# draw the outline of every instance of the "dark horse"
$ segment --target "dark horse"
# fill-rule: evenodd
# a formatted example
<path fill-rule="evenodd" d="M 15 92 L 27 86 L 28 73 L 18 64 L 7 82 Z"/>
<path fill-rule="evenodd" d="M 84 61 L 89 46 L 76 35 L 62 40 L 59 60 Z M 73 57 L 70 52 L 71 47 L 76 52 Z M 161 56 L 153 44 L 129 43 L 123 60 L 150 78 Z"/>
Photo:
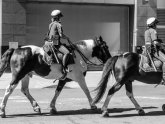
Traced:
<path fill-rule="evenodd" d="M 22 85 L 21 90 L 29 100 L 34 110 L 35 111 L 41 113 L 40 108 L 38 104 L 34 98 L 33 98 L 29 92 L 29 73 L 33 72 L 33 74 L 35 74 L 44 78 L 51 79 L 56 79 L 59 80 L 58 84 L 57 88 L 56 89 L 55 94 L 50 104 L 50 110 L 51 114 L 55 114 L 56 110 L 55 106 L 56 100 L 63 88 L 66 83 L 73 80 L 77 82 L 80 86 L 86 95 L 88 99 L 90 105 L 92 109 L 96 109 L 97 108 L 94 103 L 93 105 L 92 103 L 92 99 L 86 84 L 85 80 L 85 76 L 87 69 L 87 65 L 88 63 L 98 65 L 105 63 L 111 56 L 105 41 L 104 42 L 101 36 L 99 38 L 86 40 L 83 40 L 71 45 L 73 47 L 75 56 L 73 57 L 74 61 L 74 63 L 68 65 L 68 66 L 71 71 L 67 73 L 67 76 L 65 80 L 60 80 L 59 79 L 63 76 L 62 71 L 62 65 L 57 63 L 49 65 L 45 62 L 43 58 L 45 53 L 42 47 L 38 47 L 33 45 L 25 46 L 15 49 L 8 49 L 4 54 L 2 57 L 0 67 L 0 75 L 2 75 L 5 69 L 10 65 L 11 69 L 12 76 L 12 80 L 7 88 L 0 107 L 0 113 L 1 117 L 5 117 L 5 109 L 8 98 L 11 94 L 16 86 L 17 86 L 19 81 L 22 81 Z"/>
<path fill-rule="evenodd" d="M 135 99 L 133 95 L 132 87 L 132 83 L 135 79 L 136 80 L 149 84 L 158 84 L 161 82 L 162 78 L 162 72 L 161 70 L 156 72 L 155 71 L 147 72 L 142 69 L 141 68 L 139 65 L 141 62 L 142 57 L 146 57 L 142 55 L 135 53 L 125 53 L 125 54 L 117 56 L 114 56 L 107 60 L 107 61 L 103 70 L 102 78 L 99 83 L 95 90 L 94 90 L 96 93 L 95 99 L 94 97 L 93 102 L 95 104 L 99 102 L 103 96 L 105 92 L 107 85 L 108 79 L 109 81 L 109 76 L 111 75 L 115 77 L 116 81 L 113 86 L 112 86 L 108 92 L 106 99 L 102 108 L 102 116 L 105 117 L 109 116 L 107 109 L 109 103 L 111 98 L 114 94 L 117 90 L 118 91 L 124 84 L 126 89 L 126 94 L 132 102 L 134 105 L 140 116 L 141 115 L 145 115 L 145 113 L 143 109 L 138 103 Z M 158 61 L 158 60 L 156 61 L 160 63 L 159 64 L 155 64 L 157 68 L 158 67 L 162 67 L 162 62 Z M 163 110 L 164 112 L 165 110 L 165 104 L 162 106 Z"/>

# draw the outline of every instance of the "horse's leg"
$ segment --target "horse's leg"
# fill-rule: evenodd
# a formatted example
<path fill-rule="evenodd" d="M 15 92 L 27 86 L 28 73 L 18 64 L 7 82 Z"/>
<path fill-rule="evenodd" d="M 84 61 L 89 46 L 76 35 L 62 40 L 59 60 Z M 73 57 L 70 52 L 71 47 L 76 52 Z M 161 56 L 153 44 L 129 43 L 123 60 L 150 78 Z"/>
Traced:
<path fill-rule="evenodd" d="M 85 77 L 82 75 L 84 74 L 77 76 L 77 77 L 75 81 L 77 81 L 79 85 L 82 89 L 86 95 L 88 99 L 90 106 L 92 110 L 96 110 L 97 109 L 96 105 L 91 102 L 93 101 L 88 88 L 87 87 L 85 80 Z"/>
<path fill-rule="evenodd" d="M 57 113 L 55 105 L 56 103 L 57 98 L 61 92 L 63 88 L 66 83 L 66 81 L 64 80 L 59 80 L 58 85 L 56 89 L 55 94 L 50 104 L 50 109 L 51 107 L 50 112 L 50 114 L 56 114 Z"/>
<path fill-rule="evenodd" d="M 139 115 L 145 115 L 145 113 L 143 109 L 138 103 L 135 99 L 133 94 L 132 83 L 133 82 L 128 82 L 130 83 L 126 83 L 125 86 L 126 90 L 126 94 L 132 102 L 133 103 L 135 107 L 138 112 Z"/>
<path fill-rule="evenodd" d="M 12 93 L 16 87 L 18 83 L 12 84 L 13 80 L 10 84 L 10 85 L 7 86 L 5 93 L 0 106 L 0 116 L 3 118 L 7 117 L 6 116 L 5 112 L 5 108 L 7 103 L 7 101 L 9 97 Z"/>
<path fill-rule="evenodd" d="M 33 98 L 29 92 L 29 75 L 26 75 L 25 77 L 21 79 L 22 83 L 21 87 L 22 85 L 21 89 L 22 93 L 27 97 L 30 102 L 32 106 L 34 111 L 38 113 L 41 113 L 41 110 L 38 104 L 34 98 Z"/>
<path fill-rule="evenodd" d="M 133 103 L 135 107 L 138 112 L 139 115 L 145 115 L 145 113 L 143 109 L 138 103 L 135 99 L 133 94 L 132 83 L 131 81 L 130 81 L 126 83 L 125 86 L 126 90 L 126 94 L 132 102 Z"/>
<path fill-rule="evenodd" d="M 102 115 L 104 117 L 109 117 L 108 110 L 107 111 L 108 105 L 111 99 L 115 92 L 119 90 L 123 85 L 122 81 L 119 82 L 115 83 L 110 89 L 107 96 L 102 108 L 102 112 L 103 110 Z"/>

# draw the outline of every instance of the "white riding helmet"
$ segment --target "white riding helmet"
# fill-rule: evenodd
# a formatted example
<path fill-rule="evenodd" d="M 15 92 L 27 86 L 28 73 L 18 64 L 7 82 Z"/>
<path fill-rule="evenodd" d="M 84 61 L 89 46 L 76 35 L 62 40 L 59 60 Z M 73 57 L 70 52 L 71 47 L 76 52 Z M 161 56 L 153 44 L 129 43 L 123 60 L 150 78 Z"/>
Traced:
<path fill-rule="evenodd" d="M 60 15 L 62 18 L 63 15 L 60 10 L 54 10 L 51 12 L 51 16 L 54 17 Z"/>
<path fill-rule="evenodd" d="M 158 23 L 158 20 L 154 17 L 150 17 L 152 18 L 148 18 L 146 23 L 148 27 L 149 26 L 153 26 L 153 25 Z"/>

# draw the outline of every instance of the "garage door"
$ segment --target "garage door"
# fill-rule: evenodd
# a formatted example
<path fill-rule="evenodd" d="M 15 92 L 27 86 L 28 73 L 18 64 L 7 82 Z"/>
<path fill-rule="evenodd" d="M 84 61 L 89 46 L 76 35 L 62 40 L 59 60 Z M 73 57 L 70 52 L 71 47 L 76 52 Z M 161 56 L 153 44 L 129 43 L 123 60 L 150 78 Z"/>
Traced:
<path fill-rule="evenodd" d="M 158 34 L 159 38 L 163 40 L 164 44 L 165 42 L 165 9 L 158 9 L 157 12 L 157 17 L 159 21 L 158 30 Z"/>

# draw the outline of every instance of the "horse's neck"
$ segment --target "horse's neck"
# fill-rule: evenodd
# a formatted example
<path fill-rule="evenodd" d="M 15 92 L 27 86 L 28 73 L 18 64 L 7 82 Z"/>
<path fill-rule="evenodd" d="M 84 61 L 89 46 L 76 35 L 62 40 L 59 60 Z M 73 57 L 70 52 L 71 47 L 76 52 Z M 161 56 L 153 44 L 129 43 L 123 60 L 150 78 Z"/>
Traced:
<path fill-rule="evenodd" d="M 76 45 L 78 49 L 78 53 L 81 52 L 80 55 L 81 55 L 81 53 L 88 59 L 90 59 L 88 60 L 92 59 L 92 50 L 88 48 L 84 45 Z"/>

